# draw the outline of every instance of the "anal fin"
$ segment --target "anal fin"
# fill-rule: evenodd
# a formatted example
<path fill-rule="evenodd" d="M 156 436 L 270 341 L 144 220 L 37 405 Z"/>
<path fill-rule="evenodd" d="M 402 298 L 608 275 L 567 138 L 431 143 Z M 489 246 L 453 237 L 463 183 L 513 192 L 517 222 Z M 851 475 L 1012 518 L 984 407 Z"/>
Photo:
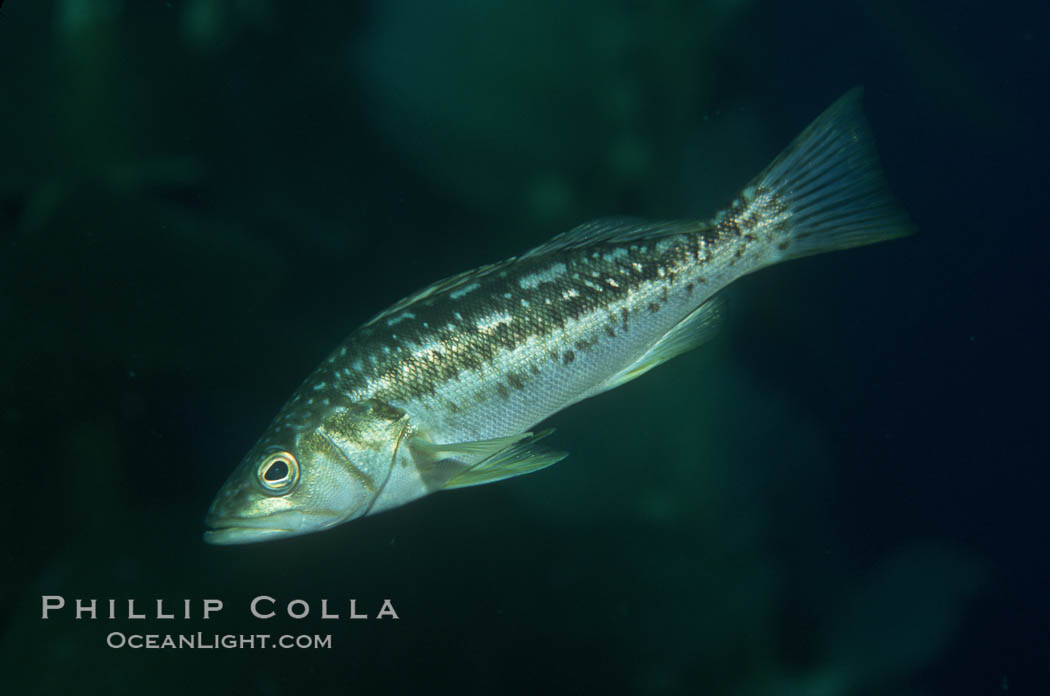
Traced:
<path fill-rule="evenodd" d="M 525 432 L 506 437 L 475 441 L 440 444 L 430 442 L 421 438 L 414 438 L 410 443 L 412 449 L 435 461 L 445 459 L 454 459 L 470 463 L 477 462 L 498 453 L 519 442 L 532 437 L 532 432 Z"/>
<path fill-rule="evenodd" d="M 565 452 L 536 449 L 535 443 L 552 433 L 553 428 L 535 434 L 526 433 L 506 439 L 511 440 L 511 444 L 496 452 L 475 465 L 457 473 L 444 484 L 445 489 L 461 488 L 489 483 L 534 472 L 552 465 L 565 458 L 569 453 Z M 463 443 L 459 445 L 444 445 L 440 447 L 446 448 L 460 446 L 469 447 L 477 443 Z"/>
<path fill-rule="evenodd" d="M 622 385 L 638 377 L 661 364 L 710 340 L 716 335 L 724 316 L 724 301 L 715 296 L 698 307 L 672 328 L 644 354 L 633 363 L 608 379 L 595 393 L 606 391 Z"/>

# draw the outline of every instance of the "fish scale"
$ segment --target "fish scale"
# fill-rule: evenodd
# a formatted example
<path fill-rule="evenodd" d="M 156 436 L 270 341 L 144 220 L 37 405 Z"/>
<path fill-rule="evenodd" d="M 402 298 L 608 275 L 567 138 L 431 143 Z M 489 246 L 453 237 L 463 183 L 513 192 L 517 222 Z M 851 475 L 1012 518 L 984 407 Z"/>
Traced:
<path fill-rule="evenodd" d="M 376 398 L 418 415 L 413 423 L 449 442 L 485 439 L 512 434 L 588 395 L 586 391 L 637 359 L 654 341 L 727 282 L 720 256 L 729 256 L 741 234 L 694 223 L 666 223 L 669 230 L 683 230 L 656 243 L 598 244 L 559 253 L 558 249 L 523 259 L 513 258 L 462 279 L 459 285 L 437 291 L 383 314 L 350 336 L 303 386 L 282 416 L 298 423 L 310 423 L 301 394 L 318 403 L 316 385 L 323 384 L 322 396 L 349 394 L 352 400 Z M 478 286 L 452 300 L 457 288 Z M 591 229 L 624 223 L 589 223 Z"/>
<path fill-rule="evenodd" d="M 488 483 L 542 469 L 566 456 L 535 445 L 550 432 L 529 431 L 549 416 L 577 402 L 616 387 L 710 339 L 722 317 L 720 290 L 740 277 L 781 261 L 903 236 L 914 231 L 909 219 L 888 194 L 854 89 L 820 116 L 722 211 L 707 220 L 650 222 L 629 218 L 607 218 L 584 224 L 524 254 L 439 281 L 400 301 L 355 331 L 306 379 L 224 485 L 209 510 L 207 540 L 213 543 L 241 543 L 306 533 L 397 506 L 439 490 Z"/>

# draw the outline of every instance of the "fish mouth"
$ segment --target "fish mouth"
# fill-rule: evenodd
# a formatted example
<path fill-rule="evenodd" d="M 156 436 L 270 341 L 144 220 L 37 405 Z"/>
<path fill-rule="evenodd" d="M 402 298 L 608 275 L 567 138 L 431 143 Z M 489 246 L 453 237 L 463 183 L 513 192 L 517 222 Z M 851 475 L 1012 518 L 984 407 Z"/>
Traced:
<path fill-rule="evenodd" d="M 217 545 L 228 545 L 259 542 L 301 534 L 308 530 L 304 529 L 305 516 L 300 511 L 288 511 L 258 518 L 226 517 L 210 513 L 205 520 L 205 525 L 212 528 L 204 532 L 203 538 L 206 543 Z"/>

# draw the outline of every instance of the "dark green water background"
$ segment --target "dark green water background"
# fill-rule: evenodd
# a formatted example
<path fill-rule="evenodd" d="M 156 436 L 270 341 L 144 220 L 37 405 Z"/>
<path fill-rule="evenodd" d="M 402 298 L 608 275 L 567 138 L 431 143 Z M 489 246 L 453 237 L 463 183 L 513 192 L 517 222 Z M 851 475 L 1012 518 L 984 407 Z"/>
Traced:
<path fill-rule="evenodd" d="M 1045 2 L 631 2 L 623 0 L 289 2 L 217 0 L 7 0 L 0 11 L 0 500 L 0 693 L 164 694 L 605 693 L 814 696 L 1050 693 L 1047 395 L 1047 141 L 1050 9 Z M 712 213 L 832 100 L 859 83 L 892 186 L 921 229 L 919 237 L 778 266 L 733 286 L 729 327 L 714 344 L 549 420 L 570 459 L 534 476 L 434 497 L 324 533 L 268 544 L 218 548 L 201 543 L 202 520 L 212 495 L 302 378 L 350 329 L 429 281 L 519 252 L 585 220 L 617 213 L 662 218 Z M 109 632 L 332 635 L 329 649 L 150 650 L 106 647 Z M 69 608 L 41 620 L 41 595 L 137 601 L 147 620 L 76 620 Z M 247 605 L 258 594 L 310 603 L 307 619 L 253 619 Z M 390 597 L 400 619 L 348 621 L 350 597 L 369 615 Z M 192 599 L 193 619 L 154 618 L 158 597 L 170 608 Z M 207 622 L 199 617 L 203 598 L 221 598 L 226 608 Z M 344 619 L 319 619 L 324 597 Z"/>

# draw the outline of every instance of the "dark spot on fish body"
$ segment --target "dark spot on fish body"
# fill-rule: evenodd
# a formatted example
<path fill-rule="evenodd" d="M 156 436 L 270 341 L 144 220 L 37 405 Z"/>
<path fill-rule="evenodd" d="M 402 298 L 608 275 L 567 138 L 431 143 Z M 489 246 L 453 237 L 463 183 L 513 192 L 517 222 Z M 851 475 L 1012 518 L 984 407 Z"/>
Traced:
<path fill-rule="evenodd" d="M 704 245 L 705 253 L 711 246 L 715 245 L 720 241 L 722 230 L 724 223 L 720 223 L 707 228 L 702 232 L 701 237 L 705 243 Z M 708 254 L 707 258 L 710 258 Z"/>
<path fill-rule="evenodd" d="M 548 304 L 547 302 L 538 299 L 534 301 L 541 307 L 537 310 L 537 314 L 539 323 L 554 327 L 558 329 L 564 329 L 565 325 L 565 319 L 562 315 L 557 305 L 553 303 Z"/>
<path fill-rule="evenodd" d="M 508 350 L 512 350 L 517 347 L 519 342 L 515 332 L 506 324 L 499 324 L 494 331 L 494 336 L 498 344 L 502 347 Z"/>
<path fill-rule="evenodd" d="M 501 382 L 496 382 L 496 389 L 497 393 L 500 397 L 504 399 L 508 399 L 510 394 L 509 390 L 506 385 Z"/>
<path fill-rule="evenodd" d="M 628 308 L 624 307 L 621 311 L 622 317 L 622 328 L 624 332 L 628 331 L 629 325 L 628 326 L 630 312 Z"/>
<path fill-rule="evenodd" d="M 482 360 L 476 351 L 471 350 L 470 346 L 465 345 L 461 345 L 456 352 L 457 356 L 457 361 L 464 367 L 468 369 L 476 370 L 482 365 Z"/>
<path fill-rule="evenodd" d="M 509 372 L 507 375 L 507 381 L 510 387 L 514 389 L 519 390 L 523 389 L 525 385 L 523 378 L 518 374 L 514 372 Z"/>
<path fill-rule="evenodd" d="M 739 238 L 742 234 L 738 219 L 734 216 L 727 221 L 719 225 L 720 237 L 730 236 Z"/>
<path fill-rule="evenodd" d="M 611 338 L 615 338 L 616 336 L 615 324 L 607 324 L 605 327 L 605 333 Z"/>
<path fill-rule="evenodd" d="M 786 239 L 785 240 L 777 244 L 777 248 L 780 250 L 787 250 L 790 245 L 790 241 Z"/>
<path fill-rule="evenodd" d="M 695 287 L 695 283 L 691 282 L 686 285 L 686 288 L 687 294 L 692 295 L 694 291 Z"/>
<path fill-rule="evenodd" d="M 567 365 L 571 364 L 575 359 L 575 354 L 573 350 L 569 350 L 564 353 L 563 360 L 564 364 Z"/>
<path fill-rule="evenodd" d="M 563 324 L 558 328 L 563 328 L 565 319 L 576 321 L 586 312 L 586 308 L 580 302 L 570 301 L 565 304 L 563 319 Z"/>
<path fill-rule="evenodd" d="M 699 263 L 701 256 L 701 241 L 704 237 L 708 228 L 706 225 L 702 225 L 698 234 L 692 235 L 689 239 L 687 250 L 688 252 L 688 259 L 690 263 Z"/>
<path fill-rule="evenodd" d="M 658 312 L 660 308 L 659 304 L 655 302 L 651 302 L 648 304 L 648 308 L 651 313 L 654 314 Z"/>

